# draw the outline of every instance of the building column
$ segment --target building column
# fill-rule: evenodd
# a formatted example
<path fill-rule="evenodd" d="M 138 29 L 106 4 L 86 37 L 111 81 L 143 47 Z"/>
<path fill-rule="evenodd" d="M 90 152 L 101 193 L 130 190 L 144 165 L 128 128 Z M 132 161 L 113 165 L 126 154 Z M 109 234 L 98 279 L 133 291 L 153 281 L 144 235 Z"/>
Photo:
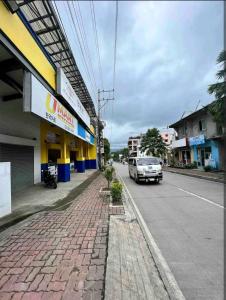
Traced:
<path fill-rule="evenodd" d="M 218 142 L 216 142 L 212 140 L 211 141 L 211 155 L 213 160 L 215 161 L 216 165 L 216 169 L 219 169 L 220 158 L 219 155 L 219 146 Z"/>
<path fill-rule="evenodd" d="M 61 158 L 59 159 L 57 159 L 58 169 L 58 181 L 61 182 L 65 182 L 70 181 L 70 162 L 69 149 L 67 145 L 67 138 L 66 133 L 62 133 L 61 138 Z"/>
<path fill-rule="evenodd" d="M 97 169 L 97 154 L 96 143 L 93 145 L 88 145 L 89 159 L 89 168 L 92 169 Z"/>
<path fill-rule="evenodd" d="M 47 133 L 46 125 L 42 120 L 40 123 L 40 135 L 41 157 L 41 181 L 43 181 L 43 178 L 42 171 L 48 170 L 48 149 L 46 141 L 46 137 Z"/>
<path fill-rule="evenodd" d="M 80 173 L 84 173 L 86 168 L 85 165 L 84 150 L 84 146 L 82 141 L 80 139 L 79 144 L 78 154 L 77 161 L 77 172 Z"/>

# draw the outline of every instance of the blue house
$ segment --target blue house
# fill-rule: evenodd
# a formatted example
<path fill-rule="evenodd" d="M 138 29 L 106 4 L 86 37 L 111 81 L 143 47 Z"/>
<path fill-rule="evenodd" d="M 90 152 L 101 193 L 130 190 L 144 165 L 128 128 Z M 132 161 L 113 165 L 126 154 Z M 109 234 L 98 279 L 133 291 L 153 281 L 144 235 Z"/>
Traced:
<path fill-rule="evenodd" d="M 217 124 L 213 119 L 210 113 L 208 108 L 210 104 L 186 116 L 180 120 L 170 126 L 170 128 L 174 128 L 178 135 L 177 139 L 173 145 L 176 160 L 184 164 L 188 164 L 193 162 L 197 162 L 198 168 L 203 169 L 204 166 L 210 166 L 213 168 L 218 170 L 223 169 L 223 158 L 224 150 L 223 135 L 223 131 L 222 127 Z"/>

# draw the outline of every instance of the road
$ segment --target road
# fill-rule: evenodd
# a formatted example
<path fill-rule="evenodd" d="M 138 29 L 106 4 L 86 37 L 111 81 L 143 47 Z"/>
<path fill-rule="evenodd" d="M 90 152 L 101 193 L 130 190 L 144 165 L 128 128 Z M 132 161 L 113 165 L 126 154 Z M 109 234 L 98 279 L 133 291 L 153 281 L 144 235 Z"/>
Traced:
<path fill-rule="evenodd" d="M 141 213 L 150 231 L 168 264 L 174 276 L 186 299 L 199 300 L 219 300 L 223 299 L 223 215 L 224 211 L 223 206 L 223 184 L 172 173 L 164 172 L 164 179 L 160 184 L 150 183 L 146 183 L 136 184 L 128 175 L 128 166 L 117 163 L 114 166 L 126 185 Z"/>

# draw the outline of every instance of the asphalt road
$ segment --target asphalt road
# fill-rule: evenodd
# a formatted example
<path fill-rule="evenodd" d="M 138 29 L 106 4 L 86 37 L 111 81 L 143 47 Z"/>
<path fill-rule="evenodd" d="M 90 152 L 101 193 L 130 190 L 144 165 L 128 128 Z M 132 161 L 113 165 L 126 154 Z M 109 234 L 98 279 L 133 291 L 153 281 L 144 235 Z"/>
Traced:
<path fill-rule="evenodd" d="M 223 216 L 224 212 L 223 205 L 223 184 L 182 175 L 165 172 L 163 180 L 159 185 L 154 183 L 146 183 L 136 184 L 128 175 L 128 166 L 117 163 L 114 166 L 122 178 L 139 209 L 148 227 L 170 268 L 174 276 L 186 299 L 199 300 L 219 300 L 224 299 L 223 294 Z"/>

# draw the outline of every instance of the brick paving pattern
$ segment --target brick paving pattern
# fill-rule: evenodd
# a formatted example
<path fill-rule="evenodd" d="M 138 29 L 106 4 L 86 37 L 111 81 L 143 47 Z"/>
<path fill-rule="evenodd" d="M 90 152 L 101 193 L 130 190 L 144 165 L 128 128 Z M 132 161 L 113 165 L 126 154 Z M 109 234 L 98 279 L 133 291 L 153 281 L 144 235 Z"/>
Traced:
<path fill-rule="evenodd" d="M 99 197 L 99 193 L 100 187 L 106 185 L 105 179 L 100 175 L 91 184 L 75 201 L 69 208 L 63 211 L 51 211 L 39 213 L 29 218 L 24 222 L 13 227 L 13 231 L 11 230 L 2 237 L 0 241 L 0 299 L 11 300 L 27 299 L 32 300 L 59 299 L 82 299 L 86 300 L 103 299 L 107 248 L 107 242 L 109 227 L 109 215 L 123 214 L 125 209 L 118 207 L 109 207 L 109 204 Z"/>

